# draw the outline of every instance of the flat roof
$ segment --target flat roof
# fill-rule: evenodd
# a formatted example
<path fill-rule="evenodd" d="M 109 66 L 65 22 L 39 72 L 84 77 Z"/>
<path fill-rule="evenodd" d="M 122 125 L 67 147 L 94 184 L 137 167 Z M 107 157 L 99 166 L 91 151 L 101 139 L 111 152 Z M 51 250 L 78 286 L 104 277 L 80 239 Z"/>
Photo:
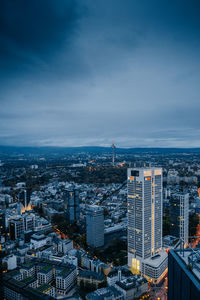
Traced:
<path fill-rule="evenodd" d="M 200 285 L 200 249 L 194 248 L 196 249 L 184 249 L 184 251 L 181 249 L 176 249 L 170 250 L 170 253 L 173 253 L 179 257 L 184 264 L 185 268 L 192 274 L 190 275 L 194 275 L 199 282 Z M 193 260 L 193 268 L 188 269 L 187 266 L 191 264 L 192 264 L 192 258 Z M 196 258 L 198 259 L 195 259 Z"/>
<path fill-rule="evenodd" d="M 161 264 L 168 256 L 167 252 L 164 250 L 160 251 L 160 252 L 156 254 L 152 257 L 142 260 L 143 264 L 144 262 L 145 264 L 155 268 L 159 267 Z"/>

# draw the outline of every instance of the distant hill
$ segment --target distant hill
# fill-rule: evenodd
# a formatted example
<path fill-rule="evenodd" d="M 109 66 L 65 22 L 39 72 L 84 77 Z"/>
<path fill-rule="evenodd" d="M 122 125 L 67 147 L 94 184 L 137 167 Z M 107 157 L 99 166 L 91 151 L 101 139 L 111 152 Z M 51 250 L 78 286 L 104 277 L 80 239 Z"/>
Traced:
<path fill-rule="evenodd" d="M 0 156 L 3 155 L 18 155 L 22 154 L 27 155 L 31 154 L 36 155 L 52 155 L 61 154 L 59 155 L 78 153 L 91 153 L 96 154 L 111 153 L 112 151 L 111 147 L 92 146 L 76 147 L 24 147 L 4 146 L 0 146 Z M 117 148 L 115 149 L 116 153 L 128 154 L 141 153 L 196 153 L 200 153 L 200 148 Z"/>

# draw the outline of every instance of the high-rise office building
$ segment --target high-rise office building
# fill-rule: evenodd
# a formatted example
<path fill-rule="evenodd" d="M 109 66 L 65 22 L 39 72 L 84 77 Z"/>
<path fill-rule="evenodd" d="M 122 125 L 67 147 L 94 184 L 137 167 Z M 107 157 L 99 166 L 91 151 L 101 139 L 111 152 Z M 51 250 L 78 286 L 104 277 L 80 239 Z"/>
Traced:
<path fill-rule="evenodd" d="M 64 195 L 65 199 L 64 200 L 65 205 L 65 209 L 67 213 L 68 220 L 71 222 L 73 222 L 79 220 L 80 216 L 79 201 L 79 192 L 77 189 L 73 188 L 70 189 L 65 191 Z"/>
<path fill-rule="evenodd" d="M 183 241 L 184 241 L 184 245 L 188 243 L 188 239 L 189 219 L 189 194 L 181 193 L 175 193 L 177 194 L 173 194 L 170 200 L 171 204 L 170 209 L 170 234 L 177 237 Z"/>
<path fill-rule="evenodd" d="M 128 265 L 132 268 L 133 272 L 142 274 L 149 280 L 155 283 L 159 282 L 166 273 L 167 265 L 167 253 L 162 250 L 162 168 L 129 168 L 128 171 L 128 228 Z"/>
<path fill-rule="evenodd" d="M 5 220 L 5 211 L 4 210 L 0 210 L 0 236 L 5 236 L 6 229 Z"/>
<path fill-rule="evenodd" d="M 31 189 L 29 188 L 28 188 L 21 190 L 18 194 L 18 215 L 19 213 L 21 214 L 26 211 L 30 211 L 32 209 L 31 204 Z"/>
<path fill-rule="evenodd" d="M 10 236 L 11 240 L 16 240 L 16 239 L 20 238 L 21 234 L 23 234 L 25 229 L 24 226 L 24 219 L 22 218 L 17 218 L 12 220 L 11 220 L 9 225 L 10 231 Z"/>
<path fill-rule="evenodd" d="M 104 213 L 103 209 L 99 206 L 95 205 L 91 205 L 87 208 L 86 215 L 86 231 L 87 245 L 94 248 L 103 246 L 104 244 Z"/>
<path fill-rule="evenodd" d="M 200 251 L 198 248 L 194 249 L 189 248 L 185 249 L 178 249 L 170 250 L 169 253 L 168 276 L 168 300 L 193 300 L 200 299 L 200 259 L 199 261 L 200 255 Z"/>

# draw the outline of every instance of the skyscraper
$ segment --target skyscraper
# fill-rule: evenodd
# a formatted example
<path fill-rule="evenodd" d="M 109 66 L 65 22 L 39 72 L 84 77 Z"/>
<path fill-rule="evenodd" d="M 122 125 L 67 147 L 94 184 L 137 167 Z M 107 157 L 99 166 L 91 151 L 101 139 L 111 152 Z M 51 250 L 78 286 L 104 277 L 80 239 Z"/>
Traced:
<path fill-rule="evenodd" d="M 135 273 L 140 272 L 148 279 L 155 283 L 159 281 L 167 267 L 167 254 L 162 249 L 162 168 L 129 168 L 128 171 L 128 228 L 128 264 Z"/>
<path fill-rule="evenodd" d="M 75 222 L 73 221 L 79 220 L 80 215 L 79 202 L 79 192 L 77 189 L 73 188 L 72 188 L 65 191 L 65 197 L 64 201 L 65 203 L 65 207 L 67 214 L 68 220 L 71 222 Z"/>
<path fill-rule="evenodd" d="M 96 247 L 100 247 L 104 245 L 104 213 L 103 209 L 99 206 L 96 205 L 92 205 L 88 207 L 86 213 L 86 229 L 87 245 L 94 248 Z"/>
<path fill-rule="evenodd" d="M 169 252 L 168 278 L 168 300 L 193 300 L 200 299 L 200 261 L 199 259 L 200 255 L 200 251 L 197 247 L 196 249 L 189 248 L 185 249 L 171 249 Z"/>
<path fill-rule="evenodd" d="M 185 245 L 188 241 L 189 217 L 189 194 L 183 193 L 175 193 L 177 194 L 173 194 L 170 200 L 171 204 L 170 209 L 170 234 L 175 236 L 181 239 L 184 243 Z"/>
<path fill-rule="evenodd" d="M 32 209 L 31 204 L 31 189 L 29 188 L 28 188 L 21 190 L 18 194 L 18 214 L 20 209 L 21 209 L 20 214 L 26 211 L 28 211 Z"/>
<path fill-rule="evenodd" d="M 5 217 L 5 212 L 4 210 L 0 210 L 0 237 L 4 237 L 3 236 L 5 237 L 6 232 Z M 0 241 L 1 243 L 1 238 Z"/>

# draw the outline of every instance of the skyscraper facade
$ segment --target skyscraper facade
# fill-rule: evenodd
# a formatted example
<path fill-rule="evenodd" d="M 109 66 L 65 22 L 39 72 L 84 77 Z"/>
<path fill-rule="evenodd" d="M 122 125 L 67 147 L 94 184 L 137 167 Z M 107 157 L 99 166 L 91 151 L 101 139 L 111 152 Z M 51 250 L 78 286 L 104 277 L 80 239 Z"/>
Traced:
<path fill-rule="evenodd" d="M 79 202 L 79 192 L 77 189 L 73 188 L 70 189 L 65 191 L 65 207 L 67 214 L 68 219 L 70 222 L 71 223 L 75 221 L 79 220 L 80 215 Z"/>
<path fill-rule="evenodd" d="M 4 210 L 0 210 L 0 237 L 4 237 L 3 236 L 5 237 L 6 231 L 5 216 L 5 212 Z M 1 238 L 0 241 L 1 243 Z"/>
<path fill-rule="evenodd" d="M 173 194 L 170 200 L 171 204 L 170 209 L 170 234 L 179 238 L 183 241 L 184 241 L 184 244 L 187 244 L 188 240 L 189 219 L 189 194 L 187 193 L 175 193 L 177 194 Z"/>
<path fill-rule="evenodd" d="M 159 277 L 163 274 L 163 269 L 165 270 L 167 265 L 166 256 L 162 249 L 162 168 L 128 168 L 128 198 L 127 202 L 128 208 L 128 264 L 135 273 L 140 272 L 146 277 L 155 281 L 158 281 Z M 164 266 L 162 265 L 164 260 Z"/>
<path fill-rule="evenodd" d="M 103 209 L 99 206 L 95 205 L 91 205 L 87 208 L 86 215 L 86 231 L 87 245 L 94 248 L 103 246 L 104 244 L 104 213 Z"/>
<path fill-rule="evenodd" d="M 20 237 L 24 232 L 25 228 L 24 227 L 24 219 L 22 218 L 18 218 L 11 220 L 9 226 L 10 228 L 10 236 L 11 240 L 15 240 L 20 238 Z"/>
<path fill-rule="evenodd" d="M 28 211 L 32 209 L 31 204 L 31 190 L 30 188 L 26 188 L 22 190 L 18 193 L 18 215 L 19 213 L 21 214 L 26 211 Z"/>

